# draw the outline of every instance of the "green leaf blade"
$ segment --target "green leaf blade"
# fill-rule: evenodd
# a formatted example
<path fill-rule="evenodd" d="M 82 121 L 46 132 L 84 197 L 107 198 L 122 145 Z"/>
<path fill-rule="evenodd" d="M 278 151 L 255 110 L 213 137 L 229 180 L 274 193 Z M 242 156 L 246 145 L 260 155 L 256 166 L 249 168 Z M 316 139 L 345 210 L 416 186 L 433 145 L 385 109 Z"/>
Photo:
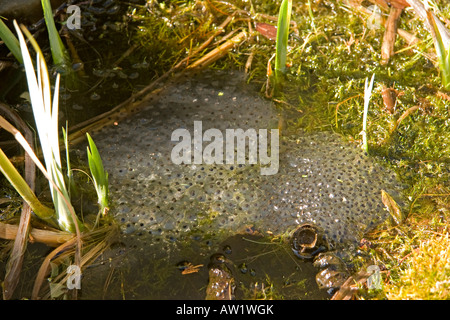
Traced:
<path fill-rule="evenodd" d="M 286 73 L 286 66 L 288 46 L 288 41 L 290 21 L 291 14 L 292 8 L 292 0 L 283 0 L 282 5 L 281 3 L 278 19 L 277 28 L 276 49 L 275 72 Z"/>
<path fill-rule="evenodd" d="M 97 193 L 98 198 L 98 202 L 101 207 L 101 212 L 104 212 L 109 205 L 109 191 L 108 174 L 105 170 L 99 153 L 97 148 L 91 136 L 87 133 L 87 137 L 89 145 L 87 151 L 88 161 L 92 177 L 94 181 L 94 185 Z"/>
<path fill-rule="evenodd" d="M 12 32 L 0 18 L 0 37 L 4 42 L 5 44 L 14 56 L 19 62 L 19 63 L 23 64 L 23 60 L 20 47 L 19 41 L 14 35 Z"/>
<path fill-rule="evenodd" d="M 58 32 L 53 18 L 53 14 L 51 6 L 50 0 L 41 0 L 45 20 L 48 31 L 51 50 L 54 64 L 65 68 L 69 59 L 69 56 L 60 37 Z"/>

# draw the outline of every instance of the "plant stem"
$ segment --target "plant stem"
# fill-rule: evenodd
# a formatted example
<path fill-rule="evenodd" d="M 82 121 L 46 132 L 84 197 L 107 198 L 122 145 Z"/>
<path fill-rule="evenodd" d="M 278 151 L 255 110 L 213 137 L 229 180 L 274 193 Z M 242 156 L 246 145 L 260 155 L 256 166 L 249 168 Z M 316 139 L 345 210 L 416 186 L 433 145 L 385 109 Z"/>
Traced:
<path fill-rule="evenodd" d="M 316 32 L 315 22 L 314 21 L 314 17 L 311 6 L 311 0 L 308 0 L 307 6 L 308 8 L 308 13 L 310 17 L 311 21 L 311 25 Z"/>

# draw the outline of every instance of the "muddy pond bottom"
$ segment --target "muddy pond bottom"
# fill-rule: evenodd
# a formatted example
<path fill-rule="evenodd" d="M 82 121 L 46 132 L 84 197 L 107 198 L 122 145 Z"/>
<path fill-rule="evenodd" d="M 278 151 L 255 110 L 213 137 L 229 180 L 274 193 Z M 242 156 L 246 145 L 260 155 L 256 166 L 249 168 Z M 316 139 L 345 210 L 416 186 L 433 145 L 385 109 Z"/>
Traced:
<path fill-rule="evenodd" d="M 107 288 L 102 294 L 105 298 L 145 299 L 204 299 L 208 277 L 208 265 L 213 254 L 223 254 L 235 279 L 237 298 L 258 298 L 271 293 L 275 299 L 325 298 L 327 293 L 318 290 L 314 280 L 317 268 L 294 257 L 287 241 L 294 230 L 303 223 L 312 223 L 321 230 L 330 250 L 353 252 L 364 233 L 385 220 L 388 216 L 381 201 L 381 189 L 398 198 L 399 187 L 395 175 L 378 164 L 356 147 L 345 143 L 338 135 L 326 132 L 307 134 L 300 131 L 292 136 L 276 136 L 281 111 L 275 109 L 272 103 L 259 97 L 240 72 L 207 70 L 164 88 L 159 97 L 146 102 L 141 112 L 93 135 L 110 177 L 110 197 L 113 202 L 111 213 L 121 225 L 120 246 L 108 253 L 102 265 L 87 271 L 84 278 L 83 298 L 95 297 L 88 287 Z M 247 143 L 244 163 L 239 162 L 240 142 L 253 141 L 249 136 L 257 138 L 258 144 Z M 229 138 L 226 132 L 231 129 L 249 134 L 246 138 Z M 92 284 L 103 278 L 109 285 Z M 282 239 L 274 242 L 267 241 L 267 237 Z M 234 162 L 225 163 L 229 156 L 234 157 Z M 258 149 L 253 159 L 250 151 Z M 102 276 L 101 267 L 109 270 Z"/>

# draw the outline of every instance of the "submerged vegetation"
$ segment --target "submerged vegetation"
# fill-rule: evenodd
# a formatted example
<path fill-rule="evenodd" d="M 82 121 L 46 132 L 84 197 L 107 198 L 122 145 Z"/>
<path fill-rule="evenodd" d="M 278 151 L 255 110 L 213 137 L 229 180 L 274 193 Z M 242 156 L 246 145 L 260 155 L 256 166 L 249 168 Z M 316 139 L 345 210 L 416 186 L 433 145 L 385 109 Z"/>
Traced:
<path fill-rule="evenodd" d="M 410 7 L 403 7 L 397 22 L 397 34 L 392 44 L 394 53 L 384 64 L 382 54 L 385 25 L 391 8 L 382 6 L 383 1 L 338 0 L 282 1 L 244 0 L 216 1 L 163 1 L 149 0 L 137 5 L 129 5 L 123 17 L 91 32 L 91 42 L 100 41 L 104 47 L 115 45 L 114 34 L 128 34 L 131 40 L 120 45 L 124 52 L 109 50 L 101 58 L 92 59 L 85 40 L 71 39 L 79 48 L 80 57 L 84 62 L 84 72 L 96 75 L 87 81 L 88 89 L 79 100 L 89 95 L 93 100 L 93 93 L 119 88 L 128 97 L 162 75 L 178 72 L 200 61 L 219 69 L 238 68 L 248 72 L 248 81 L 258 86 L 261 92 L 274 100 L 286 116 L 287 128 L 337 131 L 351 143 L 361 145 L 386 165 L 397 171 L 407 187 L 405 203 L 401 210 L 406 219 L 396 226 L 384 224 L 368 235 L 360 249 L 370 255 L 372 262 L 380 267 L 384 289 L 373 291 L 363 287 L 354 296 L 367 299 L 450 299 L 450 253 L 448 236 L 450 220 L 450 146 L 449 115 L 450 95 L 448 84 L 450 50 L 435 26 L 429 30 L 425 21 Z M 276 41 L 278 15 L 281 7 L 288 12 L 287 5 L 292 3 L 289 33 L 285 33 L 287 44 L 285 53 L 273 58 L 276 51 L 281 52 Z M 98 162 L 90 167 L 103 213 L 107 207 L 107 176 Z M 450 6 L 446 0 L 435 1 L 431 9 L 446 28 L 450 29 Z M 271 94 L 270 89 L 273 84 L 269 76 L 272 65 L 285 73 L 282 89 Z M 85 31 L 95 25 L 95 11 L 82 7 L 88 14 L 84 25 Z M 126 98 L 105 99 L 105 104 L 118 105 Z M 96 162 L 95 147 L 90 145 L 90 161 Z M 374 74 L 376 81 L 367 87 L 367 81 Z M 136 79 L 134 70 L 139 70 L 141 77 Z M 65 107 L 71 103 L 70 99 L 62 102 Z M 374 2 L 379 4 L 378 10 L 373 10 Z"/>

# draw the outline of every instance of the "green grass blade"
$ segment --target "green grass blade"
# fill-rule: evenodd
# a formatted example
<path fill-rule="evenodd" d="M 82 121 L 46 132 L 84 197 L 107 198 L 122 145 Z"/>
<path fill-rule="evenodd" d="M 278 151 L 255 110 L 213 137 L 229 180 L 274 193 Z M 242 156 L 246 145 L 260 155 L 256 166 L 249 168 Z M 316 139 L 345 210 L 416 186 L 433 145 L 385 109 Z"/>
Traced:
<path fill-rule="evenodd" d="M 308 12 L 309 15 L 311 20 L 311 25 L 314 29 L 315 31 L 316 29 L 314 19 L 314 17 L 311 6 L 311 0 L 308 0 L 307 4 Z"/>
<path fill-rule="evenodd" d="M 5 176 L 11 184 L 24 200 L 28 203 L 35 214 L 40 218 L 44 220 L 51 221 L 54 217 L 55 211 L 43 205 L 37 198 L 26 182 L 9 160 L 0 148 L 0 170 Z"/>
<path fill-rule="evenodd" d="M 450 90 L 450 50 L 448 50 L 447 53 L 445 64 L 446 68 L 445 72 L 443 72 L 442 76 L 443 80 L 443 84 L 446 90 Z"/>
<path fill-rule="evenodd" d="M 278 19 L 277 27 L 276 48 L 275 73 L 286 73 L 286 67 L 287 55 L 288 41 L 290 22 L 291 13 L 292 9 L 292 0 L 283 0 L 282 5 L 281 3 Z"/>
<path fill-rule="evenodd" d="M 41 0 L 45 20 L 49 36 L 50 45 L 54 64 L 58 66 L 66 67 L 68 63 L 69 57 L 67 52 L 56 28 L 53 16 L 50 0 Z"/>
<path fill-rule="evenodd" d="M 1 168 L 5 175 L 16 190 L 29 205 L 38 217 L 49 222 L 54 226 L 57 227 L 56 220 L 54 219 L 56 216 L 54 211 L 42 205 L 34 195 L 33 191 L 29 187 L 22 178 L 6 157 L 2 161 Z M 41 170 L 45 177 L 49 177 L 47 172 L 26 140 L 20 132 L 5 119 L 0 115 L 0 127 L 3 127 L 6 131 L 10 132 L 24 149 L 38 168 Z"/>
<path fill-rule="evenodd" d="M 431 32 L 433 39 L 437 56 L 438 57 L 441 74 L 442 83 L 446 90 L 450 90 L 450 48 L 446 48 L 445 46 L 443 37 L 435 20 L 431 12 L 429 10 L 426 15 L 431 26 Z"/>
<path fill-rule="evenodd" d="M 22 64 L 23 62 L 19 42 L 12 32 L 0 18 L 0 38 L 3 40 L 5 44 L 12 53 L 17 60 Z"/>
<path fill-rule="evenodd" d="M 102 213 L 105 213 L 105 209 L 107 209 L 109 205 L 109 194 L 108 173 L 104 169 L 102 161 L 100 155 L 96 146 L 91 136 L 87 133 L 87 137 L 89 145 L 87 149 L 88 160 L 90 169 L 94 183 Z"/>

